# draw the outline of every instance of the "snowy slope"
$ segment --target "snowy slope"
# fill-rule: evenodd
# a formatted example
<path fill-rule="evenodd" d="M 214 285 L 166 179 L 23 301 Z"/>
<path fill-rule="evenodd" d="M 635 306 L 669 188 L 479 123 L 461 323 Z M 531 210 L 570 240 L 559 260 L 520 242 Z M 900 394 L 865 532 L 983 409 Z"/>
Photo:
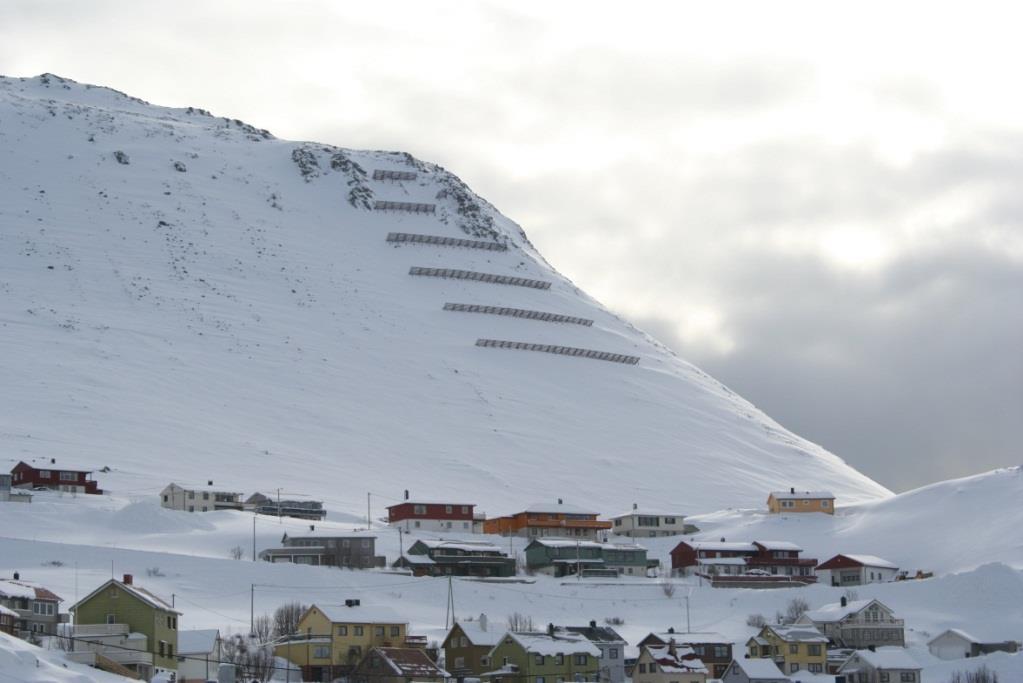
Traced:
<path fill-rule="evenodd" d="M 374 517 L 406 487 L 419 496 L 471 498 L 491 514 L 508 512 L 529 501 L 560 497 L 611 511 L 637 500 L 693 511 L 762 504 L 768 489 L 793 486 L 833 489 L 842 502 L 883 498 L 890 493 L 822 449 L 786 431 L 747 402 L 595 302 L 547 264 L 516 226 L 443 169 L 397 153 L 349 151 L 323 145 L 281 141 L 244 123 L 210 116 L 200 110 L 159 108 L 109 89 L 43 76 L 0 79 L 0 352 L 4 360 L 4 391 L 0 397 L 0 467 L 24 458 L 52 458 L 67 466 L 111 467 L 101 483 L 123 494 L 154 495 L 168 480 L 197 484 L 209 479 L 237 491 L 272 488 L 324 498 L 333 511 L 362 515 L 367 491 L 378 493 Z M 553 344 L 638 356 L 638 365 L 475 346 L 478 337 Z M 552 282 L 549 290 L 408 275 L 412 266 L 455 268 Z M 445 302 L 517 307 L 593 319 L 592 326 L 442 310 Z M 385 243 L 388 231 L 488 240 L 508 245 L 505 251 Z M 435 203 L 435 215 L 366 210 L 376 200 Z M 419 173 L 415 181 L 372 181 L 377 169 Z"/>
<path fill-rule="evenodd" d="M 128 679 L 67 661 L 59 651 L 48 651 L 0 632 L 0 681 L 10 681 L 20 683 L 124 683 Z"/>

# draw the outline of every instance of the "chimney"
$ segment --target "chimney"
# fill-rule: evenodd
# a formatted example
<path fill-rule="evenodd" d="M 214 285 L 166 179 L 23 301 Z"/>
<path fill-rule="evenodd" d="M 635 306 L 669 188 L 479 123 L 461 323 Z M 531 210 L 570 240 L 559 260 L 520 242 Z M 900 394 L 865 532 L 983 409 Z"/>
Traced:
<path fill-rule="evenodd" d="M 674 627 L 669 627 L 667 632 L 670 634 L 674 634 L 675 632 Z"/>
<path fill-rule="evenodd" d="M 795 494 L 795 489 L 796 488 L 792 487 L 790 489 L 790 494 Z"/>
<path fill-rule="evenodd" d="M 18 580 L 20 579 L 20 575 L 19 572 L 14 572 L 13 575 L 13 580 L 17 581 Z"/>
<path fill-rule="evenodd" d="M 876 646 L 874 645 L 869 645 L 867 648 L 869 651 L 874 652 L 876 651 Z"/>
<path fill-rule="evenodd" d="M 480 630 L 486 632 L 487 628 L 487 617 L 485 613 L 481 613 L 478 620 Z"/>
<path fill-rule="evenodd" d="M 207 485 L 209 486 L 213 486 L 213 482 L 212 480 L 208 480 Z"/>
<path fill-rule="evenodd" d="M 122 583 L 126 585 L 133 585 L 133 575 L 129 574 L 124 574 Z"/>
<path fill-rule="evenodd" d="M 562 505 L 563 503 L 562 497 L 557 499 L 558 505 Z"/>
<path fill-rule="evenodd" d="M 51 464 L 55 464 L 55 458 L 51 458 L 50 460 Z"/>
<path fill-rule="evenodd" d="M 554 623 L 549 623 L 547 627 L 547 632 L 548 636 L 553 638 L 555 633 L 555 628 L 553 624 Z"/>
<path fill-rule="evenodd" d="M 633 510 L 637 510 L 638 509 L 638 505 L 637 503 L 633 503 Z"/>
<path fill-rule="evenodd" d="M 843 596 L 844 597 L 841 597 L 840 603 L 842 607 L 846 607 L 848 603 L 847 597 Z"/>
<path fill-rule="evenodd" d="M 590 628 L 592 629 L 596 629 L 597 625 L 597 623 L 595 620 L 591 620 L 590 623 Z"/>
<path fill-rule="evenodd" d="M 409 499 L 409 491 L 410 490 L 406 489 L 404 491 L 404 500 L 408 501 Z"/>
<path fill-rule="evenodd" d="M 315 531 L 315 525 L 311 524 L 309 526 L 310 531 Z"/>
<path fill-rule="evenodd" d="M 668 644 L 668 653 L 671 658 L 676 658 L 677 654 L 675 639 L 671 638 Z"/>
<path fill-rule="evenodd" d="M 346 599 L 344 604 L 348 607 L 355 607 L 360 606 L 361 603 L 360 599 Z"/>
<path fill-rule="evenodd" d="M 725 537 L 721 537 L 720 540 L 721 543 L 727 542 L 726 541 Z"/>

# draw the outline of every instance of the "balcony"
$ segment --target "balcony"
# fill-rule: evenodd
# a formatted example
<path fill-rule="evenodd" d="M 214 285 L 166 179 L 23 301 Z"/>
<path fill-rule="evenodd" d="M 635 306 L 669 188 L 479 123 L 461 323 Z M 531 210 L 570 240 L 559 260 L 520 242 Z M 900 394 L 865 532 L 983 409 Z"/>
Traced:
<path fill-rule="evenodd" d="M 127 624 L 116 624 L 87 624 L 75 625 L 73 633 L 75 637 L 84 638 L 88 638 L 100 636 L 126 636 L 129 632 L 129 628 Z"/>
<path fill-rule="evenodd" d="M 97 657 L 103 657 L 124 666 L 153 665 L 153 656 L 150 652 L 138 650 L 122 650 L 110 648 L 106 649 L 99 648 L 95 650 L 78 651 L 66 653 L 66 657 L 73 662 L 90 666 L 96 666 Z"/>
<path fill-rule="evenodd" d="M 841 625 L 842 629 L 850 628 L 859 630 L 863 629 L 880 628 L 904 628 L 905 622 L 903 619 L 892 619 L 877 621 L 870 621 L 858 618 L 846 621 L 843 621 Z"/>

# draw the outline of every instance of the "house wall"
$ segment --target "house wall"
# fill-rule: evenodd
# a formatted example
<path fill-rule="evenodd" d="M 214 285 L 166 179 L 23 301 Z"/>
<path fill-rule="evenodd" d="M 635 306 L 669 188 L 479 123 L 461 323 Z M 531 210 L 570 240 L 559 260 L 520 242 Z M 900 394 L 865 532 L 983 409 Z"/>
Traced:
<path fill-rule="evenodd" d="M 218 638 L 214 651 L 210 653 L 185 653 L 188 658 L 178 664 L 178 683 L 204 683 L 209 680 L 216 680 L 221 656 L 220 640 Z"/>
<path fill-rule="evenodd" d="M 445 655 L 445 669 L 455 677 L 467 676 L 476 677 L 485 672 L 492 670 L 488 657 L 491 647 L 483 645 L 473 645 L 457 623 L 449 633 L 443 644 Z M 462 644 L 464 638 L 466 644 Z"/>
<path fill-rule="evenodd" d="M 54 465 L 53 469 L 38 469 L 20 461 L 11 471 L 13 487 L 28 488 L 35 486 L 45 486 L 52 489 L 93 494 L 103 493 L 98 488 L 98 482 L 89 479 L 89 472 L 57 469 Z"/>
<path fill-rule="evenodd" d="M 599 675 L 599 658 L 585 654 L 581 655 L 583 663 L 576 664 L 576 656 L 572 653 L 564 652 L 563 663 L 559 665 L 556 656 L 545 656 L 542 663 L 538 662 L 536 656 L 529 653 L 511 638 L 506 638 L 493 649 L 491 664 L 495 670 L 501 668 L 505 662 L 518 666 L 519 670 L 517 674 L 492 679 L 493 683 L 557 683 L 559 678 L 567 682 L 574 680 L 577 673 L 586 681 L 595 681 Z"/>
<path fill-rule="evenodd" d="M 630 514 L 612 519 L 613 526 L 611 531 L 616 534 L 631 537 L 651 537 L 680 535 L 685 533 L 684 517 L 680 515 L 673 516 L 659 515 L 634 515 Z M 649 524 L 655 519 L 656 524 Z"/>
<path fill-rule="evenodd" d="M 789 675 L 795 671 L 804 672 L 810 671 L 810 664 L 819 665 L 816 673 L 826 673 L 826 666 L 827 648 L 825 643 L 788 643 L 782 640 L 767 627 L 759 635 L 767 640 L 773 651 L 766 657 L 762 650 L 756 653 L 749 652 L 751 657 L 770 658 L 777 663 L 779 657 L 783 661 L 784 665 L 782 673 Z M 793 665 L 799 666 L 794 670 Z"/>
<path fill-rule="evenodd" d="M 708 680 L 706 673 L 666 673 L 662 672 L 647 650 L 643 649 L 637 661 L 637 665 L 632 675 L 632 683 L 704 683 Z"/>
<path fill-rule="evenodd" d="M 329 638 L 330 655 L 325 658 L 314 658 L 315 646 L 297 645 L 290 648 L 290 654 L 299 658 L 291 660 L 286 642 L 277 648 L 278 653 L 298 665 L 354 667 L 368 651 L 371 647 L 403 647 L 407 633 L 407 624 L 370 624 L 358 621 L 353 609 L 353 621 L 331 622 L 315 605 L 308 610 L 298 624 L 297 632 L 314 637 L 324 637 Z M 382 634 L 377 630 L 383 628 Z"/>
<path fill-rule="evenodd" d="M 928 646 L 930 653 L 939 659 L 946 660 L 961 659 L 971 656 L 971 642 L 953 633 L 945 633 L 932 641 Z"/>
<path fill-rule="evenodd" d="M 108 623 L 107 615 L 113 615 L 112 623 L 127 624 L 130 631 L 144 634 L 147 638 L 147 645 L 153 656 L 153 666 L 177 670 L 177 661 L 174 656 L 178 651 L 177 630 L 167 625 L 167 617 L 177 617 L 171 612 L 155 608 L 147 604 L 118 585 L 111 584 L 90 599 L 78 605 L 74 613 L 76 625 Z M 159 641 L 168 643 L 171 649 L 162 656 L 159 655 Z"/>
<path fill-rule="evenodd" d="M 867 567 L 856 565 L 847 566 L 828 569 L 817 569 L 816 573 L 819 583 L 835 586 L 849 586 L 864 585 L 870 583 L 881 583 L 894 581 L 898 570 L 889 568 Z"/>
<path fill-rule="evenodd" d="M 780 500 L 771 495 L 768 500 L 768 508 L 771 513 L 780 514 L 820 512 L 827 514 L 834 514 L 834 499 L 800 499 L 790 500 L 784 498 Z M 788 506 L 790 502 L 792 506 Z"/>
<path fill-rule="evenodd" d="M 469 523 L 469 529 L 473 520 L 473 512 L 475 505 L 470 504 L 442 503 L 418 503 L 410 501 L 388 507 L 388 521 L 392 524 L 406 520 L 430 520 L 460 522 L 464 521 Z M 454 528 L 466 528 L 459 525 Z"/>

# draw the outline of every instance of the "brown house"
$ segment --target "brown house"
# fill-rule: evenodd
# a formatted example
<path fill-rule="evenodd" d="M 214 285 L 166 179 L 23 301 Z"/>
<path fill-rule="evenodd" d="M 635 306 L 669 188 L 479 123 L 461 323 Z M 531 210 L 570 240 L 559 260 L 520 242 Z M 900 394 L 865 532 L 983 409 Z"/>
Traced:
<path fill-rule="evenodd" d="M 487 519 L 483 522 L 483 533 L 496 534 L 507 536 L 542 537 L 547 536 L 595 539 L 612 528 L 612 522 L 597 519 L 598 513 L 574 505 L 564 504 L 563 499 L 558 499 L 557 504 L 536 503 L 521 512 L 506 516 Z"/>
<path fill-rule="evenodd" d="M 488 656 L 490 651 L 499 643 L 506 629 L 490 625 L 485 614 L 481 614 L 478 619 L 458 622 L 453 625 L 442 645 L 445 653 L 445 665 L 452 676 L 458 678 L 477 677 L 493 668 Z"/>
<path fill-rule="evenodd" d="M 683 629 L 670 628 L 666 631 L 652 632 L 642 639 L 637 645 L 641 653 L 644 647 L 660 647 L 669 646 L 672 642 L 679 647 L 687 647 L 692 649 L 694 655 L 701 660 L 712 678 L 721 678 L 725 670 L 733 658 L 732 642 L 724 636 L 718 633 L 708 632 L 687 632 Z"/>
<path fill-rule="evenodd" d="M 0 633 L 5 633 L 12 636 L 15 636 L 15 621 L 19 616 L 17 612 L 4 606 L 0 605 Z"/>
<path fill-rule="evenodd" d="M 56 459 L 51 458 L 48 462 L 34 466 L 21 461 L 11 470 L 12 480 L 12 486 L 16 488 L 31 488 L 40 487 L 74 493 L 101 494 L 102 490 L 98 489 L 98 483 L 92 479 L 91 470 L 66 469 L 57 467 Z"/>
<path fill-rule="evenodd" d="M 673 574 L 685 576 L 698 576 L 711 580 L 712 585 L 731 585 L 745 587 L 772 587 L 780 583 L 809 584 L 817 581 L 814 571 L 818 561 L 814 558 L 800 558 L 802 548 L 791 542 L 777 541 L 729 542 L 723 539 L 719 541 L 682 541 L 671 552 Z"/>
<path fill-rule="evenodd" d="M 436 683 L 443 683 L 449 676 L 448 672 L 440 668 L 429 658 L 424 650 L 413 648 L 398 648 L 376 647 L 371 649 L 356 667 L 351 677 L 352 683 L 411 683 L 415 682 Z"/>
<path fill-rule="evenodd" d="M 771 492 L 767 501 L 769 512 L 779 514 L 819 512 L 833 515 L 835 497 L 832 493 L 825 491 L 798 491 L 793 487 L 788 492 L 782 491 Z"/>

